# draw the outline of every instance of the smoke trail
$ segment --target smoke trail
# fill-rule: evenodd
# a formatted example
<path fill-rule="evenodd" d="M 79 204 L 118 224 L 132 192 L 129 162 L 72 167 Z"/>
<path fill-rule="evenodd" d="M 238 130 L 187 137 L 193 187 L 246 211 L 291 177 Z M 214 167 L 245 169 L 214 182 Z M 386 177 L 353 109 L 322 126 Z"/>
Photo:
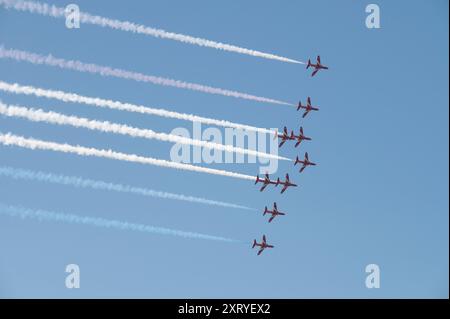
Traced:
<path fill-rule="evenodd" d="M 123 161 L 138 163 L 163 167 L 210 174 L 215 175 L 219 175 L 248 180 L 254 180 L 255 178 L 249 175 L 231 172 L 223 170 L 214 169 L 181 163 L 130 154 L 122 153 L 109 150 L 90 148 L 79 146 L 75 146 L 67 144 L 62 144 L 29 138 L 28 139 L 20 136 L 14 135 L 10 133 L 4 134 L 0 132 L 0 143 L 6 145 L 13 145 L 24 148 L 35 150 L 35 149 L 56 151 L 59 152 L 76 154 L 82 156 L 89 156 L 113 159 Z"/>
<path fill-rule="evenodd" d="M 166 78 L 159 77 L 130 71 L 92 64 L 85 63 L 74 60 L 66 60 L 48 55 L 46 56 L 24 51 L 12 49 L 6 49 L 0 45 L 0 58 L 9 58 L 18 61 L 25 61 L 34 64 L 41 64 L 80 72 L 84 72 L 106 76 L 119 78 L 160 85 L 167 86 L 213 94 L 244 99 L 260 102 L 292 106 L 294 104 L 268 98 L 256 96 L 244 93 L 192 83 Z"/>
<path fill-rule="evenodd" d="M 60 125 L 68 125 L 76 127 L 80 127 L 103 132 L 119 134 L 149 139 L 155 139 L 161 141 L 208 148 L 228 152 L 236 153 L 264 158 L 280 160 L 289 160 L 288 158 L 282 157 L 275 154 L 271 154 L 237 147 L 199 140 L 183 137 L 171 134 L 157 133 L 148 129 L 141 129 L 125 125 L 103 121 L 90 120 L 86 118 L 81 118 L 74 116 L 68 116 L 55 112 L 46 112 L 41 109 L 31 109 L 24 107 L 3 104 L 0 100 L 0 114 L 5 116 L 22 118 L 36 122 L 43 122 Z"/>
<path fill-rule="evenodd" d="M 80 12 L 80 22 L 123 31 L 141 34 L 158 38 L 169 39 L 185 43 L 227 51 L 233 52 L 246 55 L 285 62 L 301 64 L 306 64 L 303 62 L 276 55 L 248 49 L 232 45 L 195 37 L 166 31 L 126 21 L 122 21 L 89 14 L 90 13 Z M 9 0 L 0 0 L 0 4 L 8 9 L 12 8 L 19 11 L 25 11 L 55 18 L 65 18 L 65 8 L 58 7 L 42 3 L 31 1 Z"/>
<path fill-rule="evenodd" d="M 34 95 L 38 97 L 45 97 L 51 99 L 55 99 L 66 102 L 79 103 L 99 107 L 125 111 L 159 116 L 163 117 L 202 123 L 209 125 L 213 125 L 257 132 L 268 134 L 272 134 L 276 131 L 268 129 L 245 125 L 222 120 L 211 119 L 188 114 L 180 113 L 169 111 L 163 109 L 151 108 L 145 106 L 104 99 L 82 96 L 72 93 L 68 93 L 61 91 L 43 89 L 30 86 L 23 86 L 16 83 L 12 84 L 6 82 L 0 81 L 0 90 L 11 93 L 17 94 Z"/>
<path fill-rule="evenodd" d="M 249 207 L 226 202 L 218 201 L 191 196 L 166 192 L 120 184 L 112 183 L 73 176 L 60 175 L 39 171 L 35 171 L 20 169 L 4 166 L 0 166 L 0 176 L 8 177 L 14 179 L 19 180 L 37 181 L 67 186 L 71 186 L 79 188 L 90 188 L 96 190 L 114 191 L 117 192 L 134 194 L 149 197 L 154 197 L 164 199 L 175 200 L 201 204 L 217 206 L 236 209 L 249 210 L 255 210 Z"/>
<path fill-rule="evenodd" d="M 141 224 L 138 224 L 115 220 L 110 220 L 102 218 L 82 216 L 71 214 L 60 213 L 42 210 L 35 210 L 27 209 L 22 207 L 7 205 L 0 203 L 0 214 L 7 215 L 13 217 L 36 219 L 43 221 L 63 222 L 73 224 L 79 224 L 105 228 L 113 228 L 121 230 L 125 230 L 134 231 L 164 235 L 169 235 L 187 238 L 209 240 L 227 242 L 239 242 L 239 241 L 222 237 L 203 234 L 199 233 L 176 230 L 172 229 Z"/>

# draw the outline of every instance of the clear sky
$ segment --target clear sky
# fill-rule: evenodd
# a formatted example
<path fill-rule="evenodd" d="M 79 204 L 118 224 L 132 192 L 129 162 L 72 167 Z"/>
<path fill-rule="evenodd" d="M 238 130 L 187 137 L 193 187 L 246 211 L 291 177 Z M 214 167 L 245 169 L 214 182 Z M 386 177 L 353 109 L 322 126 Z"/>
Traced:
<path fill-rule="evenodd" d="M 365 8 L 369 1 L 103 1 L 77 1 L 83 11 L 286 56 L 304 61 L 319 54 L 330 69 L 311 78 L 304 66 L 246 56 L 88 25 L 76 30 L 65 29 L 64 21 L 0 8 L 0 44 L 9 47 L 225 88 L 292 102 L 310 96 L 322 109 L 303 120 L 294 108 L 236 99 L 0 59 L 0 80 L 147 105 L 263 127 L 302 127 L 314 139 L 297 149 L 287 144 L 280 153 L 291 158 L 306 151 L 319 164 L 300 175 L 291 163 L 281 162 L 278 176 L 288 172 L 300 186 L 281 195 L 271 188 L 262 193 L 249 181 L 102 159 L 0 146 L 0 166 L 71 175 L 230 202 L 256 208 L 256 212 L 227 208 L 12 179 L 0 175 L 0 203 L 10 205 L 159 226 L 237 239 L 243 243 L 230 243 L 32 220 L 26 220 L 0 215 L 0 297 L 105 297 L 206 298 L 223 297 L 312 298 L 448 297 L 449 268 L 448 241 L 449 184 L 448 1 L 376 1 L 381 10 L 381 29 L 367 29 Z M 85 130 L 0 117 L 0 132 L 168 159 L 171 144 Z M 107 120 L 165 132 L 181 126 L 192 130 L 191 123 L 0 92 L 1 101 L 102 120 Z M 81 268 L 81 289 L 65 288 L 65 265 L 76 262 Z M 381 289 L 367 289 L 365 267 L 374 262 L 381 269 Z M 254 164 L 202 164 L 255 176 L 259 167 Z M 258 256 L 251 249 L 251 241 L 265 233 L 275 248 Z M 261 210 L 274 201 L 288 214 L 268 224 Z"/>

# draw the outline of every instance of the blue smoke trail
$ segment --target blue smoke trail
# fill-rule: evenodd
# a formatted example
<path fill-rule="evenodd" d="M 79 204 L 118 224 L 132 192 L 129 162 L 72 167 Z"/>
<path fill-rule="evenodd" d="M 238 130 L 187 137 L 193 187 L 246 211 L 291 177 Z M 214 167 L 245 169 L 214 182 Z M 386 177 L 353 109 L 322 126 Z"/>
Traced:
<path fill-rule="evenodd" d="M 125 185 L 87 179 L 71 176 L 60 175 L 38 171 L 34 171 L 14 168 L 5 166 L 0 166 L 0 176 L 3 176 L 16 179 L 45 182 L 82 188 L 89 188 L 97 190 L 103 190 L 135 194 L 144 196 L 183 201 L 202 204 L 211 205 L 244 210 L 255 210 L 248 207 L 235 204 L 179 194 L 157 191 L 145 188 L 134 187 L 129 185 Z"/>
<path fill-rule="evenodd" d="M 80 216 L 72 214 L 59 213 L 42 210 L 34 210 L 16 206 L 7 205 L 0 203 L 0 215 L 7 215 L 13 217 L 18 217 L 24 219 L 35 219 L 43 221 L 48 221 L 87 225 L 96 227 L 111 228 L 122 230 L 136 231 L 141 232 L 175 236 L 187 238 L 227 242 L 239 242 L 239 241 L 222 237 L 215 236 L 192 232 L 183 231 L 141 224 L 131 223 L 122 221 L 93 217 Z"/>

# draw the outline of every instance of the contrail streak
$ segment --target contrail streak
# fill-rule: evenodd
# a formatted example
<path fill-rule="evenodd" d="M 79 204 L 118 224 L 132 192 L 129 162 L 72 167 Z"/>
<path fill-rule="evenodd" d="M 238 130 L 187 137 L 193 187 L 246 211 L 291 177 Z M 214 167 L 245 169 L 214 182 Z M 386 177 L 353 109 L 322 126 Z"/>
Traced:
<path fill-rule="evenodd" d="M 90 120 L 90 119 L 64 115 L 56 112 L 47 112 L 41 109 L 28 108 L 14 105 L 6 105 L 0 101 L 0 114 L 5 116 L 21 118 L 36 122 L 42 122 L 60 125 L 67 125 L 79 128 L 79 127 L 109 133 L 119 134 L 148 139 L 154 139 L 165 142 L 169 142 L 206 148 L 264 158 L 280 160 L 289 160 L 288 158 L 282 157 L 275 154 L 271 154 L 222 144 L 193 139 L 165 133 L 158 133 L 148 129 L 141 129 L 125 125 L 103 121 Z"/>
<path fill-rule="evenodd" d="M 114 68 L 72 60 L 67 60 L 54 57 L 51 54 L 46 56 L 25 51 L 10 49 L 6 49 L 0 45 L 0 58 L 7 58 L 15 60 L 28 62 L 34 64 L 51 66 L 81 72 L 85 72 L 93 74 L 131 80 L 165 86 L 167 86 L 213 94 L 267 103 L 292 106 L 293 104 L 277 100 L 219 88 L 192 83 L 166 78 L 160 77 Z"/>
<path fill-rule="evenodd" d="M 11 178 L 17 180 L 36 181 L 80 188 L 88 188 L 96 190 L 101 190 L 132 194 L 163 199 L 183 201 L 188 202 L 236 209 L 249 210 L 255 210 L 249 207 L 226 202 L 219 201 L 185 195 L 159 191 L 146 188 L 136 187 L 128 185 L 113 183 L 102 181 L 82 178 L 80 177 L 55 174 L 51 173 L 14 168 L 6 166 L 0 166 L 0 176 Z"/>
<path fill-rule="evenodd" d="M 63 222 L 66 223 L 87 225 L 97 227 L 124 230 L 151 233 L 155 234 L 176 236 L 186 238 L 209 240 L 227 242 L 239 242 L 239 241 L 227 238 L 199 233 L 178 230 L 141 224 L 131 223 L 123 221 L 104 219 L 104 218 L 81 216 L 73 214 L 69 214 L 42 210 L 34 210 L 16 206 L 7 205 L 0 203 L 0 214 L 23 219 L 37 219 L 41 221 Z"/>
<path fill-rule="evenodd" d="M 42 97 L 59 100 L 65 102 L 70 102 L 111 109 L 138 113 L 143 114 L 153 115 L 181 120 L 201 123 L 209 125 L 213 125 L 257 132 L 268 134 L 272 134 L 277 130 L 273 130 L 235 123 L 227 121 L 202 117 L 194 115 L 169 111 L 158 108 L 152 108 L 141 105 L 127 103 L 94 97 L 88 97 L 56 90 L 48 90 L 31 86 L 23 86 L 16 83 L 12 84 L 6 82 L 0 81 L 0 90 L 11 93 L 18 94 L 33 95 L 38 97 Z"/>
<path fill-rule="evenodd" d="M 160 29 L 150 27 L 126 21 L 122 21 L 89 14 L 85 12 L 80 12 L 80 22 L 94 25 L 102 27 L 106 27 L 118 30 L 151 36 L 158 38 L 168 39 L 203 47 L 208 47 L 220 50 L 233 52 L 246 55 L 285 62 L 303 64 L 304 62 L 272 54 L 223 43 L 187 35 L 170 32 Z M 65 8 L 59 7 L 45 3 L 31 1 L 9 0 L 0 0 L 0 4 L 9 9 L 11 8 L 20 11 L 24 11 L 54 18 L 65 18 Z"/>
<path fill-rule="evenodd" d="M 183 170 L 224 176 L 248 180 L 254 180 L 255 178 L 249 175 L 231 172 L 223 170 L 214 169 L 181 163 L 130 154 L 122 153 L 111 150 L 98 149 L 59 143 L 45 141 L 32 138 L 26 138 L 9 133 L 5 134 L 0 132 L 0 143 L 6 145 L 13 145 L 24 148 L 35 150 L 35 149 L 48 150 L 59 152 L 76 154 L 82 156 L 89 156 L 112 159 L 156 166 Z"/>

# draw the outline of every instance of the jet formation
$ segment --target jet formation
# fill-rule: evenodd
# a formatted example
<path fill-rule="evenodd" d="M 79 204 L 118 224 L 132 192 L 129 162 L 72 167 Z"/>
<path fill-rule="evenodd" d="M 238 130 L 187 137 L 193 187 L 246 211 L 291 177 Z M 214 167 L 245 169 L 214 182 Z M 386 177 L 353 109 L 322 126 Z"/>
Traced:
<path fill-rule="evenodd" d="M 256 178 L 255 184 L 259 183 L 263 184 L 261 188 L 260 187 L 260 192 L 264 191 L 265 188 L 269 185 L 273 185 L 276 187 L 280 185 L 282 185 L 283 186 L 281 192 L 281 194 L 285 192 L 289 187 L 297 187 L 297 184 L 295 184 L 290 181 L 289 174 L 286 174 L 285 181 L 281 181 L 278 177 L 276 181 L 270 179 L 269 174 L 265 173 L 264 178 L 260 178 L 258 175 Z"/>
<path fill-rule="evenodd" d="M 279 139 L 279 149 L 288 141 L 295 142 L 294 147 L 296 148 L 301 145 L 303 141 L 312 141 L 311 137 L 305 135 L 302 125 L 300 126 L 298 134 L 295 134 L 293 129 L 289 132 L 288 128 L 284 126 L 281 132 L 276 131 L 274 135 L 274 140 Z M 298 185 L 290 181 L 289 174 L 286 174 L 284 181 L 279 178 L 271 179 L 267 172 L 263 177 L 256 176 L 255 185 L 261 183 L 260 192 L 262 192 L 269 186 L 277 187 L 282 185 L 281 194 L 282 194 L 290 187 L 297 187 Z M 319 111 L 319 107 L 312 104 L 311 97 L 308 96 L 304 106 L 300 100 L 297 107 L 297 111 L 303 110 L 302 118 L 304 119 L 311 111 Z M 318 165 L 310 160 L 308 152 L 305 152 L 302 160 L 297 155 L 293 166 L 300 165 L 299 173 L 303 173 L 307 166 L 314 166 Z M 277 216 L 283 216 L 287 213 L 278 210 L 277 204 L 275 201 L 271 210 L 266 205 L 263 212 L 263 216 L 270 215 L 267 223 L 271 223 Z M 313 68 L 314 70 L 311 75 L 312 78 L 321 70 L 328 70 L 328 66 L 322 64 L 320 56 L 317 56 L 316 63 L 312 63 L 309 58 L 306 69 Z M 257 254 L 258 256 L 267 248 L 274 248 L 274 246 L 267 243 L 266 235 L 263 235 L 261 243 L 258 243 L 254 238 L 252 248 L 259 247 Z"/>
<path fill-rule="evenodd" d="M 298 147 L 302 142 L 303 141 L 311 141 L 312 139 L 311 137 L 305 136 L 303 129 L 303 127 L 300 127 L 298 136 L 297 134 L 296 136 L 294 132 L 293 129 L 289 135 L 288 132 L 286 125 L 280 135 L 277 131 L 275 134 L 274 139 L 279 138 L 281 139 L 281 142 L 279 143 L 279 147 L 283 146 L 286 141 L 296 141 L 295 145 L 293 146 Z"/>

